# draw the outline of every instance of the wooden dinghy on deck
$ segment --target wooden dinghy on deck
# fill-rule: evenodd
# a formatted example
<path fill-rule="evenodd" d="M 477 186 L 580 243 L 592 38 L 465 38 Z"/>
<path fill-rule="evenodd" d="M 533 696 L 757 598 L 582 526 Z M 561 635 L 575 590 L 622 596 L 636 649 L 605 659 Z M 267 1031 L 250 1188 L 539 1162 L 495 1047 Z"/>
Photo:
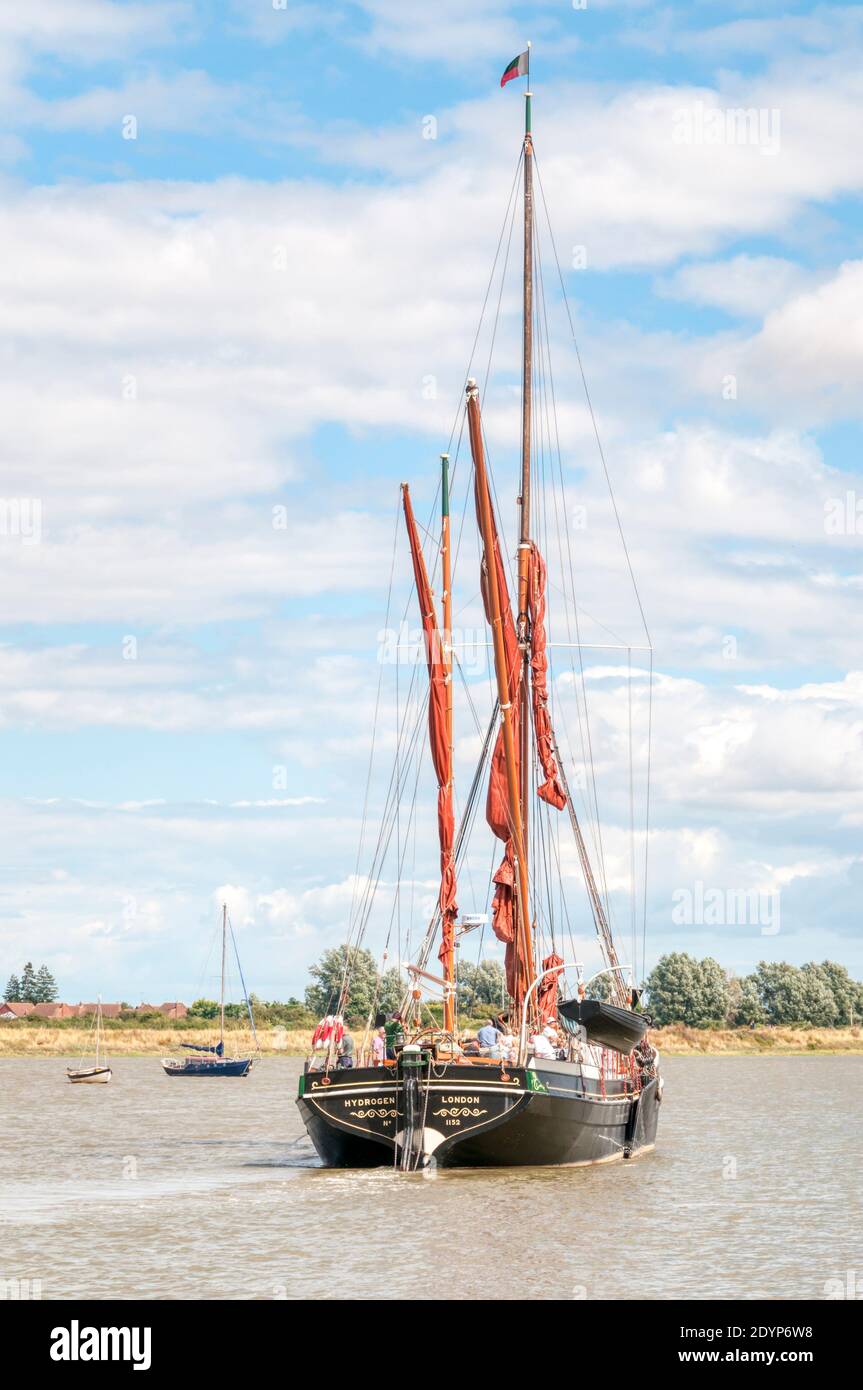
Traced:
<path fill-rule="evenodd" d="M 558 1014 L 567 1032 L 576 1033 L 579 1027 L 584 1028 L 588 1043 L 597 1044 L 627 1055 L 644 1038 L 649 1026 L 649 1018 L 630 1010 L 603 1002 L 589 999 L 573 999 L 558 1003 Z"/>

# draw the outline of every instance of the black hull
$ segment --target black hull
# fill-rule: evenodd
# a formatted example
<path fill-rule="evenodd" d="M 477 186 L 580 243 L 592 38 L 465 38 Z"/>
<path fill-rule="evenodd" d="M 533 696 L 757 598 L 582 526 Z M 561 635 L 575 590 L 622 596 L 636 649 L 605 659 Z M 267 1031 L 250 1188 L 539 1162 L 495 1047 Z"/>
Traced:
<path fill-rule="evenodd" d="M 649 1080 L 635 1098 L 624 1093 L 621 1084 L 603 1094 L 599 1081 L 584 1077 L 578 1067 L 565 1063 L 547 1063 L 503 1073 L 498 1068 L 458 1065 L 436 1066 L 433 1078 L 421 1078 L 419 1119 L 412 1135 L 408 1124 L 410 1105 L 402 1078 L 382 1069 L 360 1069 L 349 1075 L 333 1071 L 328 1082 L 322 1073 L 308 1072 L 302 1079 L 298 1105 L 314 1146 L 326 1166 L 343 1167 L 399 1166 L 484 1167 L 583 1165 L 625 1160 L 654 1146 L 660 1100 L 658 1080 Z"/>
<path fill-rule="evenodd" d="M 208 1061 L 187 1058 L 183 1062 L 174 1064 L 163 1062 L 163 1068 L 167 1075 L 173 1077 L 215 1077 L 219 1076 L 244 1077 L 248 1075 L 253 1059 L 248 1058 Z"/>

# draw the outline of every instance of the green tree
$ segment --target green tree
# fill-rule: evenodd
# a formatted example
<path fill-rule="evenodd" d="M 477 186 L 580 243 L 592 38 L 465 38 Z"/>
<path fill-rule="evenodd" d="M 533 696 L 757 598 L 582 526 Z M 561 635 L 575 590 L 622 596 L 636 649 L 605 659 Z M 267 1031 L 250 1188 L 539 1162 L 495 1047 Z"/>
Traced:
<path fill-rule="evenodd" d="M 363 948 L 357 949 L 344 944 L 336 948 L 328 949 L 317 963 L 309 969 L 313 982 L 305 989 L 305 1005 L 318 1019 L 336 1009 L 348 958 L 350 963 L 345 1014 L 354 1019 L 364 1018 L 375 1009 L 391 1012 L 398 1007 L 404 992 L 404 981 L 396 968 L 388 969 L 379 980 L 377 963 L 371 952 Z"/>
<path fill-rule="evenodd" d="M 205 1019 L 210 1020 L 218 1016 L 220 1012 L 220 1007 L 218 1002 L 209 999 L 201 998 L 191 1004 L 188 1010 L 188 1015 Z"/>
<path fill-rule="evenodd" d="M 458 1007 L 466 1012 L 472 1013 L 484 1007 L 498 1010 L 506 1004 L 505 970 L 498 961 L 485 960 L 476 965 L 472 965 L 466 962 L 459 964 L 458 979 Z"/>
<path fill-rule="evenodd" d="M 43 964 L 36 973 L 34 987 L 34 992 L 36 996 L 35 1003 L 50 1003 L 56 1001 L 58 994 L 56 982 L 48 967 Z"/>
<path fill-rule="evenodd" d="M 38 1003 L 39 1001 L 36 995 L 36 977 L 32 962 L 27 962 L 24 967 L 20 983 L 20 999 L 25 1002 Z"/>
<path fill-rule="evenodd" d="M 586 986 L 585 998 L 601 1002 L 610 1003 L 612 998 L 612 976 L 607 972 L 599 975 Z"/>
<path fill-rule="evenodd" d="M 694 1027 L 706 1027 L 722 1023 L 726 1017 L 729 1001 L 728 982 L 722 969 L 712 957 L 699 961 L 685 953 L 672 953 L 661 958 L 648 978 L 647 985 L 649 996 L 647 1008 L 658 1027 L 679 1022 Z"/>
<path fill-rule="evenodd" d="M 802 967 L 801 972 L 803 979 L 803 1016 L 800 1021 L 812 1027 L 831 1027 L 842 1021 L 832 986 L 831 976 L 824 973 L 822 967 L 810 962 Z"/>
<path fill-rule="evenodd" d="M 858 1001 L 862 987 L 851 978 L 846 968 L 836 962 L 824 961 L 818 966 L 812 966 L 830 990 L 836 1006 L 836 1026 L 843 1026 L 851 1024 L 855 1018 L 861 1017 Z"/>
<path fill-rule="evenodd" d="M 757 976 L 749 975 L 736 982 L 737 988 L 730 1009 L 729 1021 L 735 1026 L 744 1027 L 763 1024 L 767 1019 L 759 994 Z"/>
<path fill-rule="evenodd" d="M 4 994 L 4 1000 L 8 1002 L 17 1002 L 21 1000 L 21 987 L 20 982 L 17 976 L 12 973 L 7 983 Z"/>

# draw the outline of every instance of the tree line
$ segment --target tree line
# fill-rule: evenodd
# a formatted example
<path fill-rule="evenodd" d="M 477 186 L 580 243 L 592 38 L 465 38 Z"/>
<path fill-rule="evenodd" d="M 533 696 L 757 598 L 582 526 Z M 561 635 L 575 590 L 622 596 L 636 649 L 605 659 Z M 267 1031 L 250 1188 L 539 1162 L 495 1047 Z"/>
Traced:
<path fill-rule="evenodd" d="M 20 978 L 13 973 L 6 984 L 3 998 L 5 1002 L 52 1003 L 59 997 L 55 978 L 44 964 L 38 970 L 34 969 L 32 962 L 28 962 L 24 965 Z"/>
<path fill-rule="evenodd" d="M 335 1010 L 341 991 L 347 963 L 349 963 L 349 979 L 346 1012 L 353 1019 L 365 1018 L 378 1011 L 390 1013 L 398 1008 L 403 999 L 406 987 L 405 976 L 394 966 L 380 973 L 374 955 L 367 949 L 351 950 L 346 944 L 326 951 L 318 962 L 309 969 L 313 981 L 305 990 L 305 1008 L 318 1019 Z M 498 962 L 484 961 L 476 965 L 460 962 L 457 1000 L 459 1012 L 473 1014 L 488 1009 L 500 1010 L 506 1003 L 504 968 Z"/>
<path fill-rule="evenodd" d="M 784 962 L 760 962 L 756 970 L 742 978 L 726 971 L 710 957 L 699 960 L 685 953 L 671 953 L 662 957 L 648 976 L 643 1006 L 658 1027 L 679 1023 L 698 1028 L 777 1026 L 840 1027 L 863 1021 L 863 984 L 853 980 L 844 966 L 832 961 L 795 966 Z M 404 997 L 406 980 L 395 966 L 381 973 L 370 950 L 351 951 L 346 1013 L 356 1020 L 376 1011 L 393 1012 Z M 501 963 L 485 960 L 474 966 L 464 961 L 459 964 L 458 1003 L 459 1013 L 473 1015 L 506 1007 L 505 975 Z M 312 982 L 305 991 L 305 1010 L 316 1019 L 334 1011 L 341 991 L 349 948 L 344 945 L 328 950 L 310 970 Z M 600 998 L 609 998 L 607 977 L 597 980 L 588 993 Z"/>
<path fill-rule="evenodd" d="M 863 984 L 852 979 L 845 967 L 833 961 L 811 962 L 799 967 L 783 962 L 760 962 L 755 972 L 740 978 L 725 971 L 713 957 L 699 960 L 685 953 L 671 953 L 661 958 L 646 981 L 647 999 L 644 1007 L 658 1027 L 681 1023 L 695 1028 L 778 1026 L 842 1027 L 863 1021 Z"/>
<path fill-rule="evenodd" d="M 760 962 L 755 971 L 741 978 L 724 970 L 716 960 L 675 952 L 663 956 L 648 976 L 643 1006 L 658 1027 L 679 1024 L 698 1028 L 780 1026 L 840 1027 L 863 1021 L 863 984 L 853 980 L 844 966 L 832 961 L 795 966 L 784 962 Z M 250 996 L 257 1022 L 304 1029 L 337 1007 L 350 948 L 344 945 L 327 950 L 310 970 L 311 980 L 303 1000 L 269 1001 Z M 406 979 L 396 966 L 381 972 L 370 950 L 350 950 L 347 1013 L 351 1019 L 366 1019 L 373 1011 L 394 1012 L 404 997 Z M 496 961 L 483 961 L 475 965 L 463 961 L 459 967 L 458 1012 L 474 1016 L 506 1007 L 504 968 Z M 55 978 L 44 964 L 37 969 L 28 961 L 19 975 L 11 975 L 3 996 L 9 1002 L 52 1003 L 58 998 Z M 218 1014 L 218 1003 L 200 998 L 189 1009 L 190 1018 L 212 1019 Z M 228 1004 L 225 1016 L 238 1020 L 246 1016 L 246 1004 Z M 597 997 L 608 996 L 606 980 L 598 980 Z"/>

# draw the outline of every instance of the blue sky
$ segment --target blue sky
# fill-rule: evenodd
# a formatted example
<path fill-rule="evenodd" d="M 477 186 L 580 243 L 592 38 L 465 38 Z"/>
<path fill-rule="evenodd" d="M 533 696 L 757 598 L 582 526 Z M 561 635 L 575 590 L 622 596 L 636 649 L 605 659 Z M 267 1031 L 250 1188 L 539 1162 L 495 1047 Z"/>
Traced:
<path fill-rule="evenodd" d="M 7 850 L 0 880 L 0 974 L 46 959 L 67 997 L 190 997 L 212 984 L 201 975 L 219 897 L 229 896 L 251 987 L 270 997 L 302 992 L 309 962 L 343 938 L 351 902 L 400 480 L 408 477 L 424 518 L 433 504 L 438 453 L 449 439 L 520 144 L 524 82 L 498 89 L 502 67 L 532 39 L 536 148 L 564 278 L 656 652 L 648 965 L 665 949 L 686 949 L 744 972 L 760 958 L 840 959 L 863 975 L 859 922 L 863 764 L 859 625 L 863 283 L 860 124 L 863 10 L 829 5 L 473 4 L 317 3 L 46 0 L 0 14 L 3 533 L 0 537 L 4 659 L 0 666 L 0 799 Z M 604 622 L 634 644 L 639 628 L 575 370 L 546 238 L 544 253 L 568 506 L 587 507 L 576 567 L 589 630 Z M 590 695 L 610 896 L 627 921 L 628 815 L 621 759 L 629 696 L 619 654 L 591 659 Z M 505 527 L 511 528 L 517 446 L 518 284 L 506 277 L 485 418 Z M 674 893 L 695 886 L 779 896 L 782 925 L 675 923 Z M 424 766 L 410 848 L 410 917 L 391 940 L 391 956 L 415 941 L 434 895 L 433 789 Z M 407 676 L 385 667 L 372 807 L 379 810 Z M 456 623 L 478 632 L 476 550 L 467 518 Z M 482 908 L 491 843 L 478 833 L 466 908 Z M 584 955 L 593 952 L 578 874 L 567 864 L 567 891 Z M 394 559 L 393 612 L 412 611 L 403 539 Z M 463 707 L 457 782 L 470 777 L 472 721 Z M 639 674 L 633 686 L 642 777 L 647 683 Z M 385 890 L 368 945 L 381 950 L 392 902 Z M 479 710 L 488 709 L 487 671 L 467 674 Z M 469 474 L 461 456 L 453 508 L 463 508 Z M 562 663 L 554 696 L 566 718 L 567 672 Z"/>

